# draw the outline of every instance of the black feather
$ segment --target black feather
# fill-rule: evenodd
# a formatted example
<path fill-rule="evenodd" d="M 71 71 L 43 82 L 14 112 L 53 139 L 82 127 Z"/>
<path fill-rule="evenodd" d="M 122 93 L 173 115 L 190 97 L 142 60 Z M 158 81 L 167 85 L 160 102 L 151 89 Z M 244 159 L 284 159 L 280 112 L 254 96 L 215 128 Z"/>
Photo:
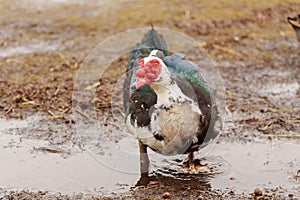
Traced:
<path fill-rule="evenodd" d="M 130 56 L 126 73 L 126 76 L 123 87 L 123 102 L 125 110 L 125 113 L 129 113 L 133 114 L 131 119 L 133 123 L 136 119 L 139 126 L 147 126 L 150 122 L 150 115 L 151 117 L 150 109 L 157 101 L 157 96 L 153 90 L 150 86 L 146 85 L 135 91 L 131 91 L 130 87 L 135 80 L 135 73 L 139 67 L 139 63 L 141 59 L 148 56 L 152 50 L 158 49 L 163 52 L 163 56 L 167 56 L 168 54 L 166 42 L 163 37 L 159 33 L 158 35 L 157 31 L 153 28 L 147 32 L 144 36 L 141 42 L 137 44 L 132 48 L 130 52 Z"/>
<path fill-rule="evenodd" d="M 199 121 L 199 133 L 197 133 L 198 143 L 193 145 L 188 151 L 194 151 L 196 146 L 198 146 L 207 140 L 207 134 L 209 134 L 209 139 L 215 137 L 214 126 L 218 116 L 218 111 L 216 105 L 215 95 L 214 91 L 204 80 L 198 73 L 198 65 L 184 59 L 184 54 L 173 54 L 172 56 L 168 56 L 168 52 L 166 42 L 162 36 L 160 35 L 152 28 L 144 36 L 141 42 L 137 44 L 131 49 L 129 61 L 123 88 L 124 88 L 123 98 L 126 115 L 131 114 L 131 123 L 134 124 L 136 120 L 138 126 L 147 126 L 150 124 L 151 116 L 154 106 L 157 102 L 157 96 L 154 91 L 150 86 L 146 85 L 137 90 L 133 91 L 130 90 L 130 86 L 135 80 L 135 73 L 139 66 L 140 59 L 148 56 L 152 50 L 156 49 L 161 50 L 163 59 L 172 75 L 172 83 L 177 84 L 184 94 L 193 100 L 198 103 L 200 109 L 203 115 Z M 164 139 L 154 133 L 154 137 L 159 140 Z"/>

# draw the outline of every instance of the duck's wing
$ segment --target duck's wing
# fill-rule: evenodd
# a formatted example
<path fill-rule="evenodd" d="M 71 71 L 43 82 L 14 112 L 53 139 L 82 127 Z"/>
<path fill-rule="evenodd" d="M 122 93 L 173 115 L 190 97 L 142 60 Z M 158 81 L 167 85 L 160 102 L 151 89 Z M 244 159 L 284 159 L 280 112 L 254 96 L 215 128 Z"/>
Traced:
<path fill-rule="evenodd" d="M 163 59 L 165 63 L 168 67 L 172 75 L 172 77 L 177 83 L 177 84 L 184 94 L 193 100 L 197 102 L 200 109 L 204 117 L 204 122 L 199 122 L 200 130 L 203 130 L 198 135 L 199 143 L 201 144 L 204 140 L 206 141 L 216 136 L 216 133 L 214 131 L 214 126 L 216 121 L 218 117 L 218 112 L 216 104 L 215 92 L 206 82 L 202 76 L 198 72 L 199 67 L 194 63 L 190 61 L 184 59 L 184 54 L 175 53 L 171 56 L 167 56 Z"/>

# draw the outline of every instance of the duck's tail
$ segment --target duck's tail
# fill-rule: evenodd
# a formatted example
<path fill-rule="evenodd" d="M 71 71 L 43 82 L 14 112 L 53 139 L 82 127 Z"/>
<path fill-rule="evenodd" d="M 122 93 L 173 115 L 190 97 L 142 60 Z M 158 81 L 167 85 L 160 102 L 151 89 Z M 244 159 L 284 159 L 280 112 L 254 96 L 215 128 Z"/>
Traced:
<path fill-rule="evenodd" d="M 131 69 L 139 66 L 137 65 L 136 67 L 136 64 L 138 64 L 140 59 L 149 55 L 152 50 L 156 49 L 162 51 L 165 57 L 168 53 L 166 42 L 163 37 L 162 35 L 158 34 L 156 30 L 152 27 L 144 36 L 141 42 L 136 44 L 131 50 L 130 53 L 130 57 L 129 59 L 127 71 L 133 70 Z"/>

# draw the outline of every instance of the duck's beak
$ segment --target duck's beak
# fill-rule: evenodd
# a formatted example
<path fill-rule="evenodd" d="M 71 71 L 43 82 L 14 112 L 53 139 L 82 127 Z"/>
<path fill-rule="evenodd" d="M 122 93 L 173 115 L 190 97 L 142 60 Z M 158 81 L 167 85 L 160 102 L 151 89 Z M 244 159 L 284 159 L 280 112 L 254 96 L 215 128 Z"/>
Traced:
<path fill-rule="evenodd" d="M 147 81 L 146 80 L 142 78 L 138 78 L 131 86 L 131 89 L 134 90 L 138 89 L 147 84 Z"/>
<path fill-rule="evenodd" d="M 137 88 L 136 84 L 134 82 L 130 87 L 131 90 L 136 90 Z"/>

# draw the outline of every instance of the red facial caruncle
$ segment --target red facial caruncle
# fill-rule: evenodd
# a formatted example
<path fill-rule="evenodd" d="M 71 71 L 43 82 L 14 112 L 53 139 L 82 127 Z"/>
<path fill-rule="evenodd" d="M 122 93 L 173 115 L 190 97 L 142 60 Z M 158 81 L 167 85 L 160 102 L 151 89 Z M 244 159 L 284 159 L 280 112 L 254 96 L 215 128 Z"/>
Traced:
<path fill-rule="evenodd" d="M 147 59 L 141 59 L 140 62 L 140 68 L 136 71 L 136 75 L 138 79 L 135 82 L 136 88 L 139 88 L 143 86 L 151 83 L 156 80 L 161 72 L 162 65 L 161 64 L 159 60 L 155 58 L 151 59 L 145 63 L 145 60 Z"/>

